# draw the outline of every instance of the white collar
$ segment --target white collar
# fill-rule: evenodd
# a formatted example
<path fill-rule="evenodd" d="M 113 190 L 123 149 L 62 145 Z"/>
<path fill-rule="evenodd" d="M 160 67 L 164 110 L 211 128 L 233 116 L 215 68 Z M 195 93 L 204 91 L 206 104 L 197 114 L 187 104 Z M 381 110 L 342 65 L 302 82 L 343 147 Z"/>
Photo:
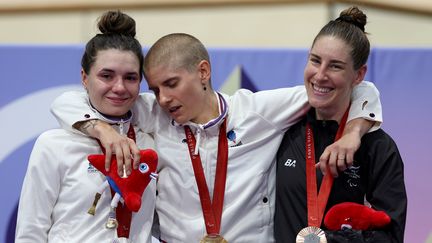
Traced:
<path fill-rule="evenodd" d="M 220 93 L 216 92 L 214 92 L 218 101 L 218 106 L 219 116 L 211 120 L 204 124 L 199 124 L 189 121 L 183 124 L 181 124 L 177 123 L 173 118 L 170 123 L 174 126 L 178 127 L 187 126 L 185 125 L 192 127 L 198 127 L 202 129 L 206 129 L 217 126 L 217 125 L 221 123 L 228 113 L 228 106 L 226 101 L 224 97 Z"/>
<path fill-rule="evenodd" d="M 133 117 L 133 113 L 131 109 L 128 111 L 126 116 L 121 118 L 110 116 L 108 116 L 98 111 L 91 103 L 89 97 L 88 97 L 87 101 L 92 110 L 96 113 L 99 114 L 98 118 L 102 121 L 109 123 L 107 124 L 118 126 L 118 130 L 120 134 L 124 135 L 129 128 L 130 124 L 131 121 Z"/>
<path fill-rule="evenodd" d="M 199 148 L 201 141 L 201 136 L 202 130 L 204 130 L 208 129 L 214 132 L 220 133 L 219 132 L 219 125 L 223 122 L 226 117 L 228 113 L 228 108 L 227 103 L 223 96 L 220 93 L 214 92 L 217 98 L 218 102 L 218 106 L 219 116 L 211 120 L 204 124 L 199 124 L 189 121 L 184 124 L 180 124 L 176 122 L 173 118 L 172 121 L 172 125 L 179 127 L 185 126 L 194 127 L 196 133 L 195 138 L 196 136 L 196 142 L 194 150 L 194 155 L 197 155 L 199 152 Z"/>

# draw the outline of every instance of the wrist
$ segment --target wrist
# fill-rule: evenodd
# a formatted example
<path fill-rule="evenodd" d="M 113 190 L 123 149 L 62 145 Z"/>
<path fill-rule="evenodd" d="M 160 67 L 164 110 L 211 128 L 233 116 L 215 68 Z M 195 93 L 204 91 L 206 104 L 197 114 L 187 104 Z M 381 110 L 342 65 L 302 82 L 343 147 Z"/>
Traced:
<path fill-rule="evenodd" d="M 95 138 L 100 139 L 100 137 L 104 130 L 108 129 L 104 126 L 109 126 L 109 125 L 96 119 L 92 119 L 94 120 L 89 120 L 77 123 L 73 126 L 76 128 L 80 131 L 89 136 Z"/>
<path fill-rule="evenodd" d="M 103 134 L 105 134 L 112 128 L 108 123 L 100 121 L 101 120 L 90 120 L 93 121 L 93 126 L 91 130 L 89 130 L 89 134 L 90 136 L 95 138 L 100 139 Z"/>
<path fill-rule="evenodd" d="M 373 126 L 373 122 L 362 118 L 357 118 L 347 123 L 345 128 L 344 133 L 345 134 L 355 135 L 361 138 L 363 135 L 367 133 L 369 129 Z"/>

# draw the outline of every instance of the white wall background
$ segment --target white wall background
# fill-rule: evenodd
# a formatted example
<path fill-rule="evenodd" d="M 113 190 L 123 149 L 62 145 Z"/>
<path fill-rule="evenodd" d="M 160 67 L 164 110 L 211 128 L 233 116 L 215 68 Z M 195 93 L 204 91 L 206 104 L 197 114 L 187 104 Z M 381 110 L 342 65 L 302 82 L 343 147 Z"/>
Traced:
<path fill-rule="evenodd" d="M 174 32 L 186 32 L 194 35 L 200 39 L 208 46 L 253 47 L 308 47 L 317 31 L 331 18 L 338 14 L 343 9 L 351 5 L 345 4 L 331 4 L 324 1 L 316 1 L 301 3 L 297 1 L 275 1 L 275 3 L 259 4 L 235 4 L 168 6 L 126 8 L 122 9 L 137 20 L 138 38 L 144 46 L 150 45 L 163 35 Z M 59 11 L 43 10 L 7 11 L 3 10 L 0 15 L 0 43 L 33 44 L 57 44 L 84 43 L 96 33 L 96 18 L 107 9 L 101 8 L 66 8 Z M 359 7 L 368 15 L 369 22 L 365 29 L 371 34 L 370 38 L 373 46 L 403 46 L 428 47 L 432 46 L 432 14 L 381 8 L 368 5 Z"/>

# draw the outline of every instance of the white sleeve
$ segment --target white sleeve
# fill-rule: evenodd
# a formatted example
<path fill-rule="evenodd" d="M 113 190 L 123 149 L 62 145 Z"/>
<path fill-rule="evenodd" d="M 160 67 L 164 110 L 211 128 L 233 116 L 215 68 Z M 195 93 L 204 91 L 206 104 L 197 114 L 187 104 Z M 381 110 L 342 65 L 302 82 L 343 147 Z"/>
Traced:
<path fill-rule="evenodd" d="M 261 91 L 252 94 L 246 90 L 241 90 L 234 96 L 241 96 L 240 101 L 250 97 L 252 102 L 238 102 L 243 109 L 252 109 L 259 114 L 265 119 L 269 121 L 276 127 L 282 131 L 286 131 L 291 126 L 297 122 L 306 114 L 310 107 L 308 103 L 307 93 L 304 85 L 294 87 L 277 89 L 273 90 Z M 379 128 L 382 122 L 382 111 L 379 96 L 379 92 L 373 83 L 367 81 L 363 81 L 354 88 L 351 98 L 352 102 L 349 114 L 348 121 L 357 118 L 362 118 L 376 122 L 370 131 L 373 131 Z M 249 103 L 252 107 L 246 107 Z"/>
<path fill-rule="evenodd" d="M 82 133 L 72 127 L 73 125 L 79 122 L 96 119 L 102 119 L 101 114 L 97 112 L 97 110 L 92 107 L 89 102 L 87 93 L 78 91 L 69 91 L 64 93 L 55 99 L 51 106 L 51 111 L 63 129 L 74 132 Z M 153 94 L 147 93 L 142 93 L 137 99 L 132 109 L 135 117 L 134 123 L 145 132 L 153 132 L 155 123 L 155 113 L 159 113 L 160 111 L 156 102 Z"/>
<path fill-rule="evenodd" d="M 349 112 L 348 121 L 357 118 L 361 118 L 375 122 L 374 126 L 368 131 L 370 132 L 379 129 L 383 121 L 382 114 L 382 109 L 378 90 L 372 82 L 366 81 L 362 81 L 360 84 L 355 86 L 351 98 L 351 107 Z"/>
<path fill-rule="evenodd" d="M 291 126 L 300 120 L 302 116 L 304 116 L 310 107 L 308 103 L 306 92 L 304 86 L 295 86 L 295 87 L 275 89 L 271 90 L 265 90 L 253 93 L 251 91 L 242 89 L 236 92 L 232 97 L 235 102 L 231 102 L 237 106 L 233 108 L 237 111 L 235 112 L 240 112 L 244 113 L 248 111 L 256 113 L 271 124 L 278 130 L 284 132 Z"/>
<path fill-rule="evenodd" d="M 53 223 L 51 217 L 54 206 L 59 194 L 61 178 L 58 168 L 59 161 L 58 161 L 53 150 L 55 150 L 54 146 L 48 146 L 49 139 L 41 135 L 36 142 L 32 151 L 24 180 L 19 203 L 15 239 L 15 243 L 47 242 L 48 236 L 48 232 Z"/>
<path fill-rule="evenodd" d="M 80 132 L 72 127 L 77 122 L 95 119 L 99 119 L 99 115 L 96 110 L 92 109 L 88 101 L 88 96 L 86 92 L 78 91 L 69 91 L 64 93 L 57 97 L 51 105 L 51 111 L 63 129 L 73 132 Z M 84 136 L 85 134 L 80 133 Z"/>

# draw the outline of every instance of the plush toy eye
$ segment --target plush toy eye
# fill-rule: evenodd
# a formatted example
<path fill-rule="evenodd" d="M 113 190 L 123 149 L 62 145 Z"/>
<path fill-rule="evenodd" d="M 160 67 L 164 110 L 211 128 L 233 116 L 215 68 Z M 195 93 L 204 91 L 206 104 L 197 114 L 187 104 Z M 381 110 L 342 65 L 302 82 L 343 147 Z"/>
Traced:
<path fill-rule="evenodd" d="M 141 173 L 145 173 L 148 172 L 149 168 L 149 166 L 145 163 L 141 163 L 139 166 L 139 170 Z"/>

